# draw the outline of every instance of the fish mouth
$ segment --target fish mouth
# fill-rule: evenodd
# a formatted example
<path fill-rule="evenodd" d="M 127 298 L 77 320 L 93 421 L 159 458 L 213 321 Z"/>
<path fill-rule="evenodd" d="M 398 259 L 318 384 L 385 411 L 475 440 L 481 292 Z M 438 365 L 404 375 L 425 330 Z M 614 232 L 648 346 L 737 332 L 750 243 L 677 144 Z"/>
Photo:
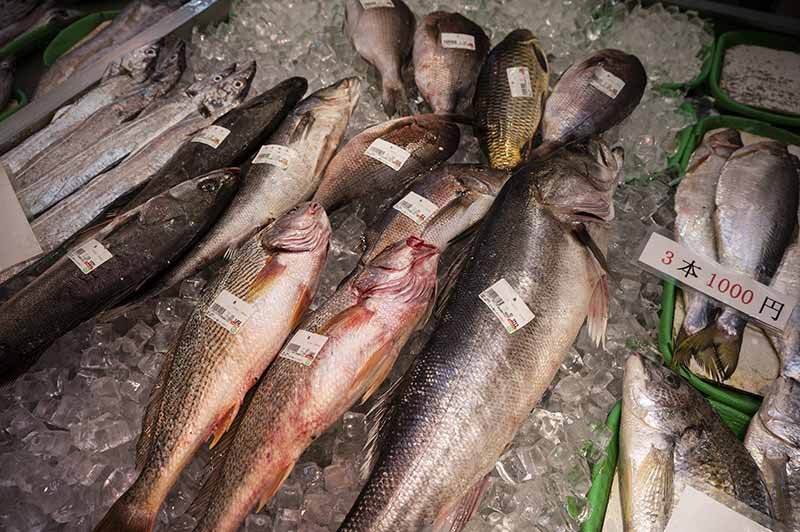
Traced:
<path fill-rule="evenodd" d="M 214 192 L 227 185 L 232 184 L 238 181 L 240 174 L 239 168 L 235 167 L 228 168 L 217 170 L 207 175 L 199 181 L 198 186 L 203 192 Z"/>
<path fill-rule="evenodd" d="M 331 232 L 329 221 L 325 210 L 319 202 L 310 202 L 298 206 L 280 218 L 269 228 L 264 237 L 265 244 L 271 248 L 287 252 L 308 252 L 323 245 L 327 246 Z"/>

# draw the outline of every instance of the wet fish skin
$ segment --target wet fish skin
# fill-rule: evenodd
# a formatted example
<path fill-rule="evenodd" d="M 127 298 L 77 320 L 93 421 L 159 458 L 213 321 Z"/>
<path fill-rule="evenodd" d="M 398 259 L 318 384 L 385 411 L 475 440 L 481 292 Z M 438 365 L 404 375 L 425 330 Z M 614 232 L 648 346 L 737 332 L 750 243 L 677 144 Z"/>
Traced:
<path fill-rule="evenodd" d="M 378 70 L 381 78 L 383 107 L 389 118 L 397 113 L 403 116 L 410 114 L 408 106 L 406 90 L 403 84 L 401 71 L 412 49 L 416 20 L 414 14 L 402 0 L 392 0 L 394 7 L 381 7 L 365 9 L 359 0 L 345 0 L 346 15 L 343 29 L 359 55 Z"/>
<path fill-rule="evenodd" d="M 675 373 L 634 353 L 627 359 L 623 384 L 622 414 L 620 433 L 620 490 L 625 530 L 629 532 L 660 532 L 664 530 L 685 486 L 691 484 L 696 487 L 709 486 L 737 499 L 757 511 L 769 515 L 768 497 L 757 467 L 745 448 L 701 395 Z"/>
<path fill-rule="evenodd" d="M 772 335 L 771 339 L 781 359 L 781 375 L 800 381 L 800 309 L 795 308 L 782 334 Z M 796 240 L 793 244 L 787 248 L 777 272 L 770 285 L 781 293 L 800 297 L 800 240 Z"/>
<path fill-rule="evenodd" d="M 798 200 L 798 159 L 788 152 L 786 146 L 776 141 L 765 141 L 745 146 L 735 151 L 724 165 L 717 185 L 715 219 L 717 249 L 720 265 L 763 283 L 769 283 L 779 264 L 785 250 L 791 242 L 797 225 Z M 686 364 L 692 357 L 714 378 L 720 381 L 730 378 L 736 368 L 744 330 L 747 321 L 744 315 L 727 306 L 711 325 L 685 340 L 679 345 L 673 360 L 675 364 Z"/>
<path fill-rule="evenodd" d="M 29 13 L 23 18 L 14 23 L 7 25 L 0 24 L 0 47 L 4 46 L 23 34 L 43 26 L 50 25 L 56 28 L 62 28 L 67 26 L 76 20 L 81 16 L 81 12 L 77 10 L 58 7 L 54 7 L 54 1 L 49 1 L 41 4 Z"/>
<path fill-rule="evenodd" d="M 676 241 L 689 247 L 699 254 L 717 262 L 716 239 L 714 221 L 715 202 L 717 183 L 722 167 L 735 150 L 743 146 L 739 133 L 733 129 L 725 129 L 720 131 L 713 131 L 706 134 L 701 145 L 696 149 L 691 158 L 686 172 L 677 189 L 675 197 L 676 218 L 675 223 L 675 235 Z M 703 329 L 713 320 L 717 307 L 714 300 L 692 289 L 682 288 L 683 297 L 686 314 L 683 324 L 683 330 L 686 335 L 692 335 Z"/>
<path fill-rule="evenodd" d="M 412 532 L 431 525 L 481 484 L 516 431 L 545 392 L 592 306 L 600 301 L 608 288 L 592 255 L 562 222 L 550 214 L 546 197 L 541 197 L 537 182 L 564 176 L 544 173 L 516 175 L 505 185 L 486 221 L 443 310 L 441 321 L 429 342 L 391 394 L 381 398 L 370 415 L 376 437 L 366 455 L 375 464 L 355 504 L 339 531 Z M 511 335 L 478 296 L 501 278 L 506 280 L 535 315 L 532 321 Z M 583 154 L 584 161 L 603 176 L 603 183 L 614 183 L 622 164 L 620 152 L 605 149 L 604 153 Z M 578 196 L 603 195 L 609 202 L 614 190 L 596 191 L 591 183 L 584 182 L 572 191 Z M 590 322 L 604 323 L 599 311 L 593 313 Z M 603 224 L 598 225 L 598 235 L 608 231 Z"/>
<path fill-rule="evenodd" d="M 23 18 L 31 12 L 36 6 L 39 0 L 2 0 L 0 3 L 0 27 L 5 27 Z"/>
<path fill-rule="evenodd" d="M 162 369 L 159 387 L 153 396 L 144 418 L 142 435 L 137 445 L 137 464 L 141 474 L 132 486 L 112 507 L 96 528 L 97 532 L 115 530 L 142 531 L 151 530 L 161 505 L 182 469 L 210 435 L 214 434 L 213 446 L 232 423 L 247 390 L 257 382 L 301 317 L 312 299 L 326 258 L 330 235 L 330 227 L 326 214 L 318 203 L 303 203 L 248 240 L 234 253 L 204 293 L 197 307 L 186 323 L 175 348 L 170 351 Z M 254 312 L 235 336 L 205 315 L 223 288 L 255 306 Z"/>
<path fill-rule="evenodd" d="M 9 102 L 12 94 L 16 68 L 16 62 L 14 57 L 10 56 L 0 60 L 0 110 L 4 110 Z"/>
<path fill-rule="evenodd" d="M 23 373 L 53 341 L 102 309 L 125 296 L 174 260 L 209 224 L 232 196 L 238 176 L 236 170 L 227 169 L 208 174 L 177 186 L 136 209 L 120 215 L 102 231 L 93 235 L 113 256 L 94 271 L 84 275 L 68 257 L 62 257 L 37 279 L 0 306 L 0 382 L 6 383 Z"/>
<path fill-rule="evenodd" d="M 457 149 L 460 141 L 460 133 L 458 125 L 444 117 L 428 114 L 400 118 L 370 127 L 352 138 L 333 158 L 327 168 L 314 198 L 322 204 L 329 212 L 349 202 L 371 196 L 383 201 L 401 193 L 422 175 L 446 161 Z M 371 144 L 379 138 L 407 150 L 411 155 L 398 172 L 364 153 Z"/>
<path fill-rule="evenodd" d="M 455 113 L 466 114 L 471 107 L 478 76 L 491 44 L 488 37 L 480 26 L 460 14 L 438 11 L 427 15 L 417 27 L 414 38 L 413 57 L 416 84 L 421 94 L 430 105 L 434 113 Z M 442 33 L 453 33 L 471 35 L 475 40 L 475 50 L 445 48 L 442 44 Z"/>
<path fill-rule="evenodd" d="M 549 69 L 545 55 L 533 33 L 524 29 L 517 29 L 510 33 L 490 51 L 479 75 L 474 102 L 476 121 L 476 133 L 483 151 L 487 156 L 491 167 L 499 169 L 511 169 L 523 162 L 530 150 L 532 140 L 539 126 L 548 87 Z M 533 97 L 511 97 L 507 68 L 527 67 Z"/>
<path fill-rule="evenodd" d="M 263 506 L 278 489 L 306 447 L 340 417 L 360 398 L 369 396 L 381 383 L 393 365 L 400 350 L 415 329 L 427 315 L 435 292 L 438 249 L 413 238 L 388 248 L 362 271 L 337 291 L 333 297 L 305 320 L 300 329 L 328 336 L 326 344 L 309 366 L 284 358 L 277 358 L 260 382 L 224 455 L 216 456 L 210 468 L 217 473 L 201 491 L 201 500 L 208 499 L 207 508 L 194 531 L 235 531 L 254 506 Z"/>

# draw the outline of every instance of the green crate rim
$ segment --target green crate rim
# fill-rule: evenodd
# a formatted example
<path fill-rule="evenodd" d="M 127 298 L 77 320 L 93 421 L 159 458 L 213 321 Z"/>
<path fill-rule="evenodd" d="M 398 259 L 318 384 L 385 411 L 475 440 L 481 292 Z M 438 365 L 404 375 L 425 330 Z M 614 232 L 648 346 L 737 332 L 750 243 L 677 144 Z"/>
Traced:
<path fill-rule="evenodd" d="M 1 111 L 0 112 L 0 122 L 1 122 L 18 111 L 28 103 L 28 99 L 26 94 L 19 88 L 15 88 L 13 93 L 16 98 L 18 102 L 17 106 L 13 108 L 7 108 Z"/>
<path fill-rule="evenodd" d="M 709 87 L 717 105 L 728 110 L 766 122 L 791 127 L 800 127 L 800 116 L 779 113 L 740 103 L 735 101 L 720 88 L 720 79 L 725 51 L 730 47 L 740 44 L 752 44 L 772 48 L 800 52 L 800 41 L 792 37 L 756 31 L 731 31 L 719 36 L 714 51 L 711 70 L 709 76 Z"/>
<path fill-rule="evenodd" d="M 0 58 L 11 56 L 23 56 L 33 52 L 43 47 L 47 44 L 59 33 L 60 29 L 57 25 L 50 23 L 46 25 L 29 31 L 24 33 L 5 45 L 0 50 Z"/>
<path fill-rule="evenodd" d="M 103 22 L 113 19 L 120 11 L 118 10 L 110 10 L 94 13 L 86 16 L 74 22 L 59 32 L 46 48 L 43 54 L 43 61 L 46 66 L 50 66 L 62 55 L 66 52 Z"/>
<path fill-rule="evenodd" d="M 621 401 L 617 401 L 608 415 L 606 425 L 611 431 L 613 435 L 606 448 L 606 454 L 604 458 L 593 465 L 591 476 L 592 481 L 590 489 L 587 495 L 590 505 L 590 512 L 587 520 L 581 523 L 580 532 L 601 532 L 604 522 L 618 458 L 619 448 L 619 428 L 621 417 Z"/>

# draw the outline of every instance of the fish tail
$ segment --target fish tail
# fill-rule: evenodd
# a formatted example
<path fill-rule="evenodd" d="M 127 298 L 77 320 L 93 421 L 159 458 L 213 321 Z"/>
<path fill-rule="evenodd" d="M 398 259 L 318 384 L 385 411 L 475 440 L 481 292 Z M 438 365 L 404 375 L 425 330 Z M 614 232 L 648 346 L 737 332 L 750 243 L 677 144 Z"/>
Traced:
<path fill-rule="evenodd" d="M 407 99 L 406 91 L 401 81 L 395 81 L 387 80 L 383 82 L 383 88 L 382 99 L 384 110 L 389 117 L 394 116 L 396 113 L 401 116 L 407 116 L 411 114 Z"/>
<path fill-rule="evenodd" d="M 139 479 L 113 504 L 99 523 L 94 527 L 93 532 L 148 532 L 152 531 L 158 514 L 159 506 L 151 507 L 133 495 Z"/>
<path fill-rule="evenodd" d="M 673 367 L 687 364 L 692 358 L 711 376 L 719 382 L 726 380 L 731 377 L 737 366 L 742 340 L 742 334 L 731 334 L 722 329 L 717 323 L 713 323 L 698 332 L 685 338 L 679 345 L 672 362 Z"/>

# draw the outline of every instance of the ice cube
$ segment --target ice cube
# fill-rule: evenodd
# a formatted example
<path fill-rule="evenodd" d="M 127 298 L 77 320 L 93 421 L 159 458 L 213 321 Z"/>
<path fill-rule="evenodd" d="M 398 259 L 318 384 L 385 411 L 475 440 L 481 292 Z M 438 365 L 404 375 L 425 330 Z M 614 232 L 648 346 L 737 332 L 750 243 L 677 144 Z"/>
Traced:
<path fill-rule="evenodd" d="M 100 416 L 70 427 L 74 445 L 79 449 L 101 453 L 130 441 L 136 436 L 135 432 L 125 420 L 114 418 L 112 414 L 107 413 Z"/>
<path fill-rule="evenodd" d="M 161 323 L 156 325 L 153 336 L 151 337 L 149 341 L 156 353 L 162 353 L 168 351 L 176 341 L 179 328 L 173 324 L 167 324 Z"/>
<path fill-rule="evenodd" d="M 303 501 L 303 492 L 299 482 L 285 482 L 278 491 L 275 496 L 275 504 L 277 508 L 281 508 L 300 509 Z"/>
<path fill-rule="evenodd" d="M 298 509 L 290 509 L 286 508 L 279 511 L 274 521 L 273 532 L 295 532 L 299 529 L 301 518 L 301 511 Z"/>
<path fill-rule="evenodd" d="M 306 495 L 303 502 L 303 512 L 304 520 L 309 520 L 317 524 L 324 526 L 328 526 L 332 521 L 334 508 L 334 504 L 332 499 L 332 495 L 322 492 L 313 492 Z"/>
<path fill-rule="evenodd" d="M 7 433 L 18 438 L 22 438 L 34 430 L 42 430 L 45 428 L 43 423 L 24 407 L 17 406 L 11 411 L 14 412 L 6 428 Z"/>
<path fill-rule="evenodd" d="M 108 376 L 104 377 L 101 377 L 93 381 L 90 385 L 90 389 L 93 394 L 98 397 L 109 397 L 119 399 L 120 395 L 119 390 L 119 386 L 116 380 L 113 377 Z"/>
<path fill-rule="evenodd" d="M 357 481 L 355 474 L 349 467 L 340 463 L 332 464 L 325 468 L 323 472 L 325 488 L 329 493 L 339 493 L 353 488 Z"/>
<path fill-rule="evenodd" d="M 244 532 L 271 532 L 273 529 L 273 525 L 271 517 L 265 513 L 249 514 L 245 521 Z"/>
<path fill-rule="evenodd" d="M 346 439 L 352 440 L 363 441 L 366 437 L 366 417 L 364 414 L 353 412 L 346 412 L 343 417 L 342 423 L 343 427 L 343 432 Z"/>
<path fill-rule="evenodd" d="M 41 431 L 34 431 L 27 435 L 23 440 L 29 452 L 35 455 L 42 455 L 58 457 L 64 456 L 70 449 L 72 440 L 69 432 L 61 430 L 56 431 L 45 430 Z"/>
<path fill-rule="evenodd" d="M 191 313 L 193 309 L 193 305 L 187 301 L 183 299 L 171 297 L 167 297 L 159 300 L 156 306 L 155 314 L 157 318 L 162 324 L 173 325 L 178 325 L 185 321 Z"/>
<path fill-rule="evenodd" d="M 116 335 L 113 330 L 113 325 L 110 323 L 98 323 L 93 326 L 90 336 L 90 345 L 97 347 L 107 347 L 111 345 L 115 339 Z"/>
<path fill-rule="evenodd" d="M 140 403 L 146 398 L 145 393 L 147 392 L 149 380 L 144 374 L 137 371 L 131 371 L 120 387 L 120 392 L 123 397 L 127 398 L 136 403 Z"/>
<path fill-rule="evenodd" d="M 134 467 L 130 466 L 123 466 L 112 471 L 103 483 L 102 490 L 103 498 L 102 502 L 103 506 L 109 506 L 121 496 L 130 486 L 136 478 L 137 474 Z"/>
<path fill-rule="evenodd" d="M 200 299 L 201 296 L 206 283 L 205 279 L 199 278 L 191 278 L 183 281 L 180 287 L 179 293 L 181 297 L 190 301 L 195 302 Z"/>
<path fill-rule="evenodd" d="M 498 512 L 502 514 L 509 514 L 515 510 L 517 506 L 517 502 L 514 497 L 516 489 L 513 485 L 500 479 L 492 478 L 491 483 L 484 497 L 483 502 L 484 507 L 494 512 Z"/>
<path fill-rule="evenodd" d="M 182 532 L 180 531 L 190 532 L 194 530 L 197 524 L 197 519 L 193 516 L 186 514 L 178 516 L 170 523 L 169 529 L 174 532 Z"/>
<path fill-rule="evenodd" d="M 323 487 L 324 482 L 322 469 L 314 462 L 309 462 L 298 465 L 294 468 L 297 473 L 298 479 L 301 483 L 302 487 L 305 492 L 309 492 L 316 488 Z"/>
<path fill-rule="evenodd" d="M 98 370 L 107 369 L 112 366 L 111 358 L 111 354 L 107 347 L 108 346 L 92 346 L 83 351 L 81 355 L 81 368 Z"/>

